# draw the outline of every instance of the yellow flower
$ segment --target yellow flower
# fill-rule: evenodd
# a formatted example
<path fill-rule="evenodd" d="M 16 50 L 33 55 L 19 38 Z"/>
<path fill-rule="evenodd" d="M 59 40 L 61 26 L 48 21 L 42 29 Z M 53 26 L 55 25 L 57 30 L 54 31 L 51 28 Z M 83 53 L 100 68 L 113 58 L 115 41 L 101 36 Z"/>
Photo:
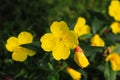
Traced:
<path fill-rule="evenodd" d="M 109 60 L 111 64 L 113 70 L 116 71 L 120 70 L 120 55 L 116 53 L 112 53 L 108 55 L 106 59 L 107 63 Z"/>
<path fill-rule="evenodd" d="M 95 34 L 91 39 L 90 41 L 92 46 L 96 46 L 103 47 L 105 46 L 104 40 L 103 42 L 102 38 L 99 38 L 101 37 L 97 34 Z"/>
<path fill-rule="evenodd" d="M 110 5 L 108 9 L 108 12 L 110 16 L 114 17 L 115 20 L 120 21 L 120 14 L 119 16 L 120 10 L 120 1 L 118 0 L 112 0 Z"/>
<path fill-rule="evenodd" d="M 68 58 L 70 54 L 70 49 L 72 49 L 78 45 L 78 40 L 76 35 L 74 31 L 69 31 L 69 29 L 66 23 L 67 22 L 61 21 L 59 22 L 55 21 L 55 23 L 54 21 L 50 27 L 51 33 L 47 33 L 42 36 L 40 40 L 42 43 L 41 47 L 46 51 L 52 51 L 52 54 L 55 59 L 58 60 L 64 59 L 64 60 Z"/>
<path fill-rule="evenodd" d="M 66 68 L 67 71 L 73 79 L 74 80 L 80 80 L 81 76 L 81 73 L 69 67 Z"/>
<path fill-rule="evenodd" d="M 79 17 L 76 24 L 75 23 L 74 31 L 79 35 L 77 36 L 82 36 L 82 35 L 90 33 L 90 28 L 87 24 L 86 26 L 86 21 L 83 17 Z"/>
<path fill-rule="evenodd" d="M 24 31 L 25 32 L 21 32 L 18 36 L 19 37 L 13 37 L 13 36 L 9 38 L 8 39 L 6 45 L 5 45 L 7 50 L 11 52 L 13 52 L 12 55 L 12 59 L 16 61 L 20 61 L 21 62 L 26 60 L 27 59 L 27 55 L 30 56 L 36 55 L 35 54 L 36 52 L 29 49 L 25 48 L 19 45 L 25 44 L 32 43 L 33 38 L 32 34 Z"/>
<path fill-rule="evenodd" d="M 120 33 L 120 23 L 118 22 L 113 22 L 110 26 L 112 30 L 113 33 L 115 34 Z"/>
<path fill-rule="evenodd" d="M 79 66 L 82 68 L 84 68 L 88 66 L 89 64 L 89 62 L 87 58 L 84 54 L 82 50 L 78 45 L 75 49 L 74 60 L 77 64 Z"/>

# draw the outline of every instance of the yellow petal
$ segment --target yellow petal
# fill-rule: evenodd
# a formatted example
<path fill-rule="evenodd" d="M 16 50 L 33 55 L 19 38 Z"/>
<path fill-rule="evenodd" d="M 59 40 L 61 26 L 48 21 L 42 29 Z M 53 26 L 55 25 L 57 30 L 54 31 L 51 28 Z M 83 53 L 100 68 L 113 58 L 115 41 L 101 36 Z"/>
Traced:
<path fill-rule="evenodd" d="M 7 41 L 6 46 L 7 50 L 13 52 L 15 49 L 19 44 L 18 39 L 15 37 L 10 37 Z"/>
<path fill-rule="evenodd" d="M 61 42 L 57 44 L 53 50 L 52 55 L 53 53 L 53 57 L 57 60 L 59 60 L 63 59 L 64 60 L 68 58 L 70 54 L 70 49 L 65 46 L 62 42 Z"/>
<path fill-rule="evenodd" d="M 36 53 L 37 52 L 26 48 L 22 48 L 22 49 L 24 52 L 25 53 L 30 56 L 34 56 Z"/>
<path fill-rule="evenodd" d="M 74 68 L 67 67 L 66 69 L 67 71 L 73 79 L 74 80 L 79 80 L 81 77 L 81 73 L 73 69 Z"/>
<path fill-rule="evenodd" d="M 86 34 L 91 33 L 90 28 L 90 26 L 89 25 L 85 25 L 83 30 L 84 32 L 82 33 Z"/>
<path fill-rule="evenodd" d="M 24 48 L 19 48 L 15 49 L 15 50 L 12 54 L 12 58 L 13 60 L 22 62 L 26 60 L 27 59 L 27 55 L 24 51 Z"/>
<path fill-rule="evenodd" d="M 118 22 L 113 22 L 110 26 L 112 30 L 113 33 L 115 34 L 120 33 L 120 23 Z"/>
<path fill-rule="evenodd" d="M 120 21 L 120 14 L 119 16 L 120 11 L 120 7 L 119 7 L 116 12 L 114 18 L 116 21 Z"/>
<path fill-rule="evenodd" d="M 75 26 L 76 27 L 82 25 L 82 26 L 86 24 L 86 22 L 85 18 L 81 17 L 79 17 Z"/>
<path fill-rule="evenodd" d="M 69 48 L 73 49 L 74 48 L 78 45 L 78 38 L 77 34 L 73 31 L 69 31 L 64 37 L 63 40 L 64 44 Z"/>
<path fill-rule="evenodd" d="M 69 30 L 68 26 L 67 26 L 66 22 L 62 21 L 58 22 L 56 21 L 55 23 L 54 21 L 50 27 L 51 32 L 57 37 L 59 38 L 63 38 L 61 37 L 64 36 Z"/>
<path fill-rule="evenodd" d="M 24 32 L 22 32 L 18 35 L 18 39 L 20 43 L 21 44 L 25 44 L 32 43 L 33 37 L 31 33 L 23 31 Z"/>
<path fill-rule="evenodd" d="M 74 28 L 74 30 L 78 35 L 79 36 L 83 35 L 84 34 L 90 33 L 90 27 L 84 23 L 86 23 L 86 20 L 84 18 L 80 17 L 79 19 L 78 17 L 78 20 Z"/>
<path fill-rule="evenodd" d="M 112 0 L 111 3 L 112 6 L 119 7 L 120 5 L 120 4 L 119 0 Z"/>
<path fill-rule="evenodd" d="M 46 51 L 52 51 L 54 47 L 58 41 L 57 37 L 56 39 L 54 35 L 50 33 L 46 33 L 46 34 L 42 36 L 40 40 L 42 43 L 41 47 Z"/>
<path fill-rule="evenodd" d="M 76 25 L 75 23 L 74 31 L 80 36 L 81 33 L 80 32 L 82 31 L 83 27 L 85 24 L 86 20 L 83 18 L 78 18 Z"/>
<path fill-rule="evenodd" d="M 115 72 L 116 71 L 120 70 L 120 55 L 116 53 L 111 53 L 111 54 L 107 56 L 106 60 L 107 62 L 110 61 L 112 66 L 112 68 Z"/>
<path fill-rule="evenodd" d="M 92 46 L 104 47 L 105 45 L 104 40 L 103 42 L 102 38 L 99 38 L 101 37 L 97 34 L 95 34 L 91 39 L 90 41 Z"/>

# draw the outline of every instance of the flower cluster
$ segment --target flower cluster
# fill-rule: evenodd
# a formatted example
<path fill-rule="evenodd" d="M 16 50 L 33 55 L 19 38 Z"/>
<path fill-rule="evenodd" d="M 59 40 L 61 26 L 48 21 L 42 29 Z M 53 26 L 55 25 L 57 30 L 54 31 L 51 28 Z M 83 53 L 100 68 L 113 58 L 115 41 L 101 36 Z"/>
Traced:
<path fill-rule="evenodd" d="M 114 34 L 116 35 L 120 33 L 120 23 L 117 21 L 120 21 L 120 14 L 119 16 L 120 10 L 120 1 L 118 0 L 112 0 L 108 10 L 109 15 L 113 17 L 115 18 L 113 19 L 117 20 L 113 22 L 110 26 L 111 29 Z M 114 47 L 113 46 L 108 49 L 110 49 L 109 53 L 106 58 L 106 62 L 110 62 L 111 64 L 112 70 L 117 71 L 119 71 L 120 69 L 120 57 L 119 53 L 114 51 Z"/>
<path fill-rule="evenodd" d="M 79 17 L 77 22 L 74 28 L 74 30 L 69 30 L 69 29 L 66 22 L 64 21 L 56 22 L 58 21 L 53 22 L 51 26 L 50 27 L 51 33 L 47 33 L 43 35 L 40 39 L 40 40 L 42 43 L 41 47 L 46 51 L 52 51 L 52 56 L 53 54 L 54 59 L 59 60 L 63 59 L 64 60 L 68 59 L 70 55 L 70 49 L 75 49 L 74 60 L 77 64 L 79 66 L 82 68 L 84 68 L 88 66 L 89 64 L 89 62 L 87 58 L 84 54 L 81 48 L 79 46 L 78 48 L 79 40 L 78 42 L 78 37 L 84 34 L 86 34 L 90 33 L 90 27 L 84 23 L 86 23 L 86 22 L 84 18 L 80 17 Z M 71 73 L 71 68 L 69 72 L 69 69 L 66 70 L 71 74 L 70 71 Z M 74 77 L 73 78 L 74 80 Z"/>
<path fill-rule="evenodd" d="M 89 61 L 89 60 L 84 52 L 84 49 L 79 45 L 81 44 L 80 39 L 81 37 L 87 34 L 91 34 L 92 36 L 88 39 L 87 40 L 90 45 L 89 46 L 93 48 L 96 47 L 107 49 L 105 48 L 108 47 L 109 51 L 106 55 L 106 49 L 105 52 L 105 57 L 104 61 L 109 62 L 113 71 L 119 71 L 120 69 L 120 54 L 119 52 L 115 52 L 115 50 L 114 46 L 117 46 L 115 45 L 113 46 L 106 44 L 104 39 L 102 35 L 96 32 L 97 33 L 92 33 L 92 28 L 86 23 L 86 19 L 83 17 L 79 17 L 73 29 L 70 30 L 69 27 L 65 21 L 55 21 L 51 24 L 50 28 L 50 32 L 48 32 L 41 37 L 39 42 L 41 42 L 41 47 L 44 51 L 49 52 L 51 52 L 54 59 L 55 60 L 59 61 L 63 61 L 67 60 L 72 53 L 74 53 L 74 56 L 72 56 L 73 59 L 76 64 L 82 69 L 83 69 L 91 65 Z M 31 43 L 33 43 L 33 36 L 31 33 L 23 31 L 16 37 L 13 36 L 9 38 L 8 39 L 5 46 L 8 51 L 13 52 L 12 54 L 12 58 L 13 60 L 22 62 L 26 60 L 27 58 L 27 56 L 34 56 L 36 53 L 36 51 L 34 51 L 25 47 L 21 46 L 23 45 Z M 120 23 L 117 21 L 120 21 L 120 14 L 119 16 L 120 10 L 120 1 L 118 0 L 112 0 L 108 10 L 109 10 L 108 12 L 110 16 L 114 17 L 115 21 L 109 26 L 111 28 L 113 35 L 116 35 L 120 33 Z M 71 67 L 68 67 L 68 64 L 66 67 L 66 70 L 74 80 L 79 80 L 82 78 L 82 74 L 81 72 L 76 70 Z M 74 50 L 74 52 L 71 52 L 71 50 Z M 103 33 L 101 34 L 104 34 L 104 30 Z M 110 46 L 112 47 L 109 47 Z"/>

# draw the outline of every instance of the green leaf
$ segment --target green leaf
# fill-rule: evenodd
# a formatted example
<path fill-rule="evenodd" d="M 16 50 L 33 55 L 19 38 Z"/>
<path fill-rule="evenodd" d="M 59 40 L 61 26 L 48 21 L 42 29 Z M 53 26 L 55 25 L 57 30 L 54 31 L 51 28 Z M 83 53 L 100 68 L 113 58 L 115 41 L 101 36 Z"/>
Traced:
<path fill-rule="evenodd" d="M 104 74 L 105 80 L 116 80 L 116 78 L 117 72 L 113 71 L 109 62 L 106 62 L 105 65 Z"/>
<path fill-rule="evenodd" d="M 59 71 L 61 71 L 67 67 L 69 65 L 65 62 L 63 62 L 60 66 L 58 70 Z"/>
<path fill-rule="evenodd" d="M 59 80 L 59 76 L 58 71 L 55 70 L 53 65 L 50 63 L 48 63 L 48 66 L 50 75 L 48 76 L 49 80 Z"/>
<path fill-rule="evenodd" d="M 83 49 L 86 56 L 88 56 L 91 61 L 93 61 L 96 57 L 97 54 L 98 56 L 98 53 L 102 53 L 104 48 L 102 47 L 98 47 L 90 46 L 86 44 L 88 46 L 83 46 L 85 45 L 81 46 Z"/>
<path fill-rule="evenodd" d="M 43 57 L 42 56 L 41 60 L 38 61 L 38 65 L 39 67 L 40 68 L 46 71 L 49 71 L 50 67 L 50 64 L 48 64 L 50 61 L 50 57 L 49 53 L 45 53 Z"/>
<path fill-rule="evenodd" d="M 50 71 L 54 70 L 53 66 L 50 62 L 48 64 L 49 70 L 52 70 Z"/>
<path fill-rule="evenodd" d="M 55 76 L 51 76 L 51 79 L 49 80 L 56 80 Z"/>
<path fill-rule="evenodd" d="M 16 74 L 15 78 L 25 75 L 26 73 L 25 69 L 21 69 L 18 73 L 19 74 Z"/>
<path fill-rule="evenodd" d="M 120 54 L 120 45 L 116 45 L 113 50 L 112 52 L 114 52 Z"/>
<path fill-rule="evenodd" d="M 109 33 L 105 35 L 107 44 L 111 45 L 112 44 L 117 44 L 115 43 L 120 42 L 120 35 L 114 35 L 113 33 Z"/>
<path fill-rule="evenodd" d="M 21 45 L 21 46 L 32 50 L 37 51 L 40 49 L 40 41 L 34 41 L 33 43 Z"/>
<path fill-rule="evenodd" d="M 106 26 L 104 27 L 100 30 L 99 35 L 103 35 L 101 34 L 105 33 L 106 30 L 110 30 L 106 28 L 108 28 L 108 26 Z"/>
<path fill-rule="evenodd" d="M 92 34 L 85 34 L 79 37 L 81 39 L 88 39 L 92 37 L 94 35 Z"/>
<path fill-rule="evenodd" d="M 59 76 L 58 72 L 51 72 L 49 76 L 48 75 L 48 80 L 59 80 Z"/>
<path fill-rule="evenodd" d="M 92 24 L 92 30 L 93 34 L 95 34 L 100 30 L 101 26 L 101 25 L 100 21 L 96 18 L 94 18 Z"/>
<path fill-rule="evenodd" d="M 80 69 L 78 70 L 81 74 L 82 72 L 83 79 L 86 80 L 88 79 L 88 75 L 86 71 L 84 69 Z"/>

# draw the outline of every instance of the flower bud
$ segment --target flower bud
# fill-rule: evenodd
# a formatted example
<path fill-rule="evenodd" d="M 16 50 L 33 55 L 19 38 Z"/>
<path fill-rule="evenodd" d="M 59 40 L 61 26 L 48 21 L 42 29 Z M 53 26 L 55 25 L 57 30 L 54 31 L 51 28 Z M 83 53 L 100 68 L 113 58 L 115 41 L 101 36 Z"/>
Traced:
<path fill-rule="evenodd" d="M 81 73 L 69 67 L 66 68 L 67 71 L 73 79 L 74 80 L 79 80 L 81 77 Z"/>
<path fill-rule="evenodd" d="M 74 59 L 74 60 L 78 66 L 81 66 L 79 67 L 84 68 L 88 66 L 89 64 L 89 62 L 87 58 L 84 54 L 82 49 L 78 46 L 73 50 L 75 50 Z"/>

